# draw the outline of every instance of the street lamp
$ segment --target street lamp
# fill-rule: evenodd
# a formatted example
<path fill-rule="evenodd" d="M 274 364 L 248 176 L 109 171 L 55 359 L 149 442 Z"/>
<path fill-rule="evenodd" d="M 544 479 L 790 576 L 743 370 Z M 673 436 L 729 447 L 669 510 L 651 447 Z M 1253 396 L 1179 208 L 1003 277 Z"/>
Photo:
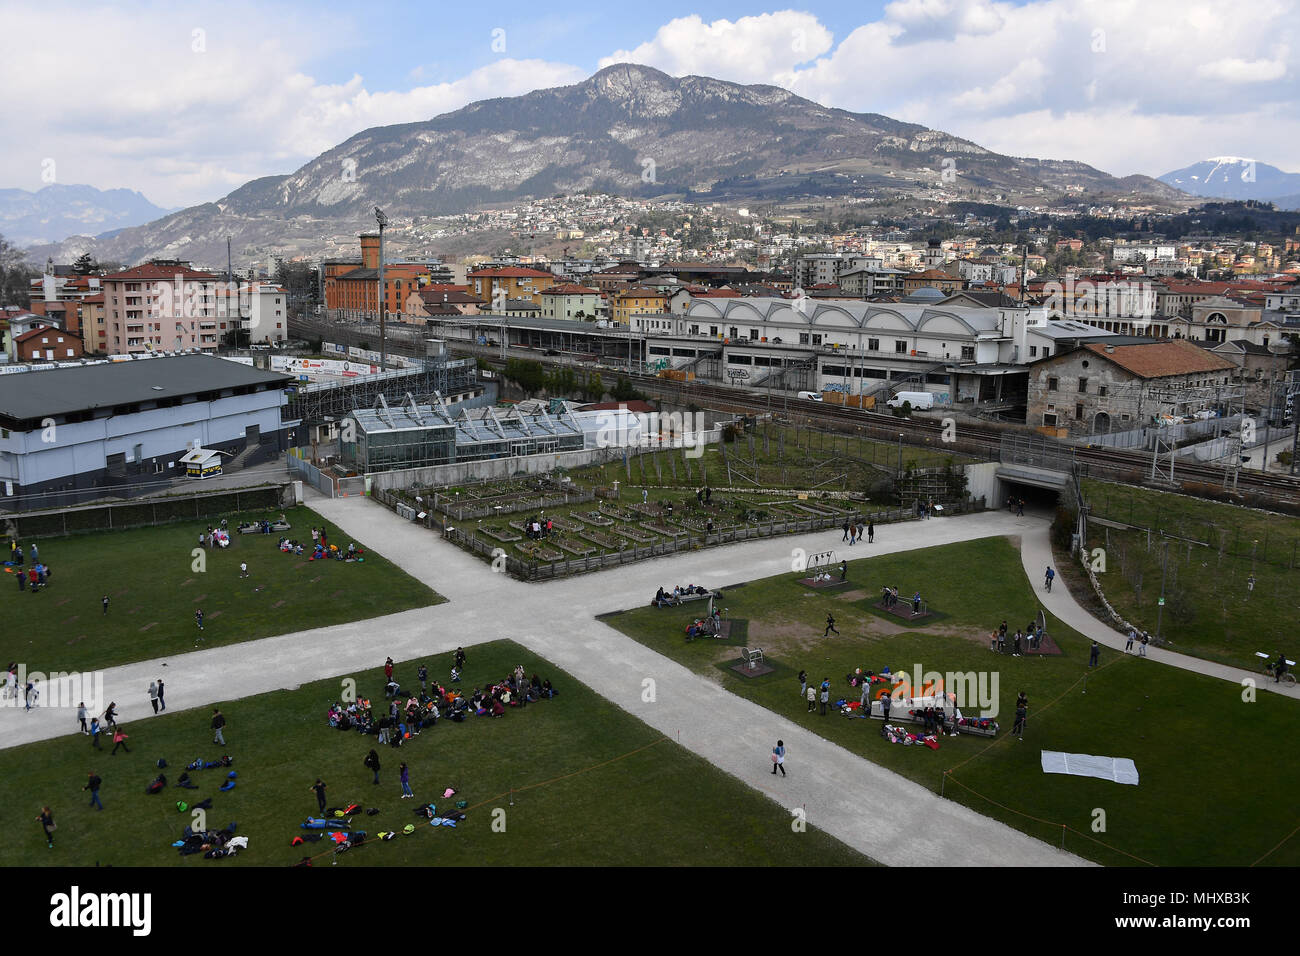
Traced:
<path fill-rule="evenodd" d="M 375 217 L 379 230 L 378 291 L 379 295 L 378 304 L 379 310 L 381 355 L 380 364 L 381 372 L 386 371 L 386 332 L 385 285 L 384 230 L 388 223 L 388 217 L 379 207 L 375 207 Z"/>

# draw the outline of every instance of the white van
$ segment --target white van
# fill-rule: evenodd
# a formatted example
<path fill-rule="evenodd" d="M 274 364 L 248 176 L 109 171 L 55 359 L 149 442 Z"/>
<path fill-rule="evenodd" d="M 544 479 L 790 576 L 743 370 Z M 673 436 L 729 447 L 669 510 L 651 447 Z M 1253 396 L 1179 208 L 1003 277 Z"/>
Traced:
<path fill-rule="evenodd" d="M 809 391 L 800 391 L 797 395 L 798 399 L 815 401 L 819 402 L 823 401 L 821 393 Z"/>
<path fill-rule="evenodd" d="M 934 395 L 928 392 L 908 391 L 901 391 L 885 403 L 891 408 L 901 408 L 905 402 L 909 402 L 913 410 L 930 410 L 934 404 Z"/>

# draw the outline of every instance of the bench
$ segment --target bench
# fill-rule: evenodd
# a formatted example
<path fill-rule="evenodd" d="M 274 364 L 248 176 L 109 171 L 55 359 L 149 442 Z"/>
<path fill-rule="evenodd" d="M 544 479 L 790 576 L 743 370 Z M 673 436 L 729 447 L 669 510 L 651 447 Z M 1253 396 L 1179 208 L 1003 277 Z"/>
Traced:
<path fill-rule="evenodd" d="M 741 660 L 752 668 L 763 661 L 763 651 L 759 648 L 755 648 L 743 647 Z"/>
<path fill-rule="evenodd" d="M 695 593 L 679 595 L 672 603 L 679 605 L 694 601 L 707 600 L 712 597 L 721 597 L 720 593 L 709 591 L 703 593 Z"/>

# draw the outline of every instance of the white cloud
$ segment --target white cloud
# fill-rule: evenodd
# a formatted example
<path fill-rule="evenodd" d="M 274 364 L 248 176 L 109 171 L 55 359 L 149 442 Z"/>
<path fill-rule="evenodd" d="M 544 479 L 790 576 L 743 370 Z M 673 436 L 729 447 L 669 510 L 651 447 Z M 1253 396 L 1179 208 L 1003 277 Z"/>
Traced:
<path fill-rule="evenodd" d="M 1230 57 L 1203 64 L 1197 68 L 1197 76 L 1236 84 L 1255 84 L 1281 79 L 1287 73 L 1287 65 L 1284 58 L 1269 60 L 1256 60 L 1250 61 L 1235 57 Z"/>
<path fill-rule="evenodd" d="M 722 78 L 741 83 L 773 83 L 789 76 L 795 67 L 831 50 L 833 35 L 812 14 L 787 10 L 731 20 L 720 19 L 706 24 L 698 14 L 675 19 L 660 28 L 652 39 L 630 50 L 620 50 L 600 60 L 600 68 L 622 62 L 630 62 L 653 66 L 675 76 L 700 75 Z"/>
<path fill-rule="evenodd" d="M 1300 150 L 1300 112 L 1289 76 L 1300 29 L 1288 0 L 1251 0 L 1248 11 L 1236 0 L 1032 0 L 1019 4 L 972 0 L 896 0 L 874 19 L 831 41 L 814 61 L 791 68 L 784 50 L 774 43 L 747 42 L 736 57 L 708 52 L 715 28 L 696 17 L 675 20 L 630 53 L 636 60 L 675 74 L 702 72 L 743 83 L 774 75 L 793 91 L 825 105 L 886 115 L 953 133 L 999 151 L 1020 155 L 1078 159 L 1119 175 L 1141 172 L 1155 175 L 1218 152 L 1257 154 L 1285 167 Z M 1240 90 L 1247 84 L 1251 95 L 1244 102 Z"/>
<path fill-rule="evenodd" d="M 59 182 L 138 189 L 158 205 L 178 206 L 214 199 L 256 177 L 287 172 L 370 126 L 423 120 L 482 98 L 517 95 L 536 88 L 577 82 L 586 72 L 568 64 L 500 58 L 453 81 L 389 91 L 371 89 L 360 74 L 337 84 L 322 82 L 308 73 L 305 63 L 332 52 L 342 55 L 354 27 L 327 14 L 308 16 L 266 8 L 225 7 L 219 20 L 197 28 L 195 14 L 158 7 L 142 17 L 111 7 L 5 9 L 5 37 L 0 43 L 8 102 L 26 107 L 6 110 L 0 124 L 8 148 L 0 153 L 0 182 L 28 189 L 41 189 L 41 160 L 54 158 Z M 51 60 L 48 43 L 31 39 L 57 36 L 60 55 Z"/>

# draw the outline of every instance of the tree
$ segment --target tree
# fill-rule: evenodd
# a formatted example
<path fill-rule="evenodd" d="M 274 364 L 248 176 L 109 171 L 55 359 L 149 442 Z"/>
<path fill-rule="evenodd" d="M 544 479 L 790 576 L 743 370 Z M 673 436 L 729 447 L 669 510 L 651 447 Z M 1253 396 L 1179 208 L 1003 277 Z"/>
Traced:
<path fill-rule="evenodd" d="M 538 361 L 516 359 L 508 359 L 503 374 L 506 379 L 515 383 L 528 395 L 532 395 L 542 390 L 546 384 L 546 377 L 544 367 Z"/>
<path fill-rule="evenodd" d="M 76 258 L 72 265 L 73 271 L 78 275 L 86 276 L 98 273 L 100 269 L 100 265 L 90 253 L 86 252 Z"/>
<path fill-rule="evenodd" d="M 30 304 L 30 281 L 39 275 L 38 271 L 26 264 L 24 252 L 0 235 L 0 305 L 14 304 L 26 309 Z"/>

